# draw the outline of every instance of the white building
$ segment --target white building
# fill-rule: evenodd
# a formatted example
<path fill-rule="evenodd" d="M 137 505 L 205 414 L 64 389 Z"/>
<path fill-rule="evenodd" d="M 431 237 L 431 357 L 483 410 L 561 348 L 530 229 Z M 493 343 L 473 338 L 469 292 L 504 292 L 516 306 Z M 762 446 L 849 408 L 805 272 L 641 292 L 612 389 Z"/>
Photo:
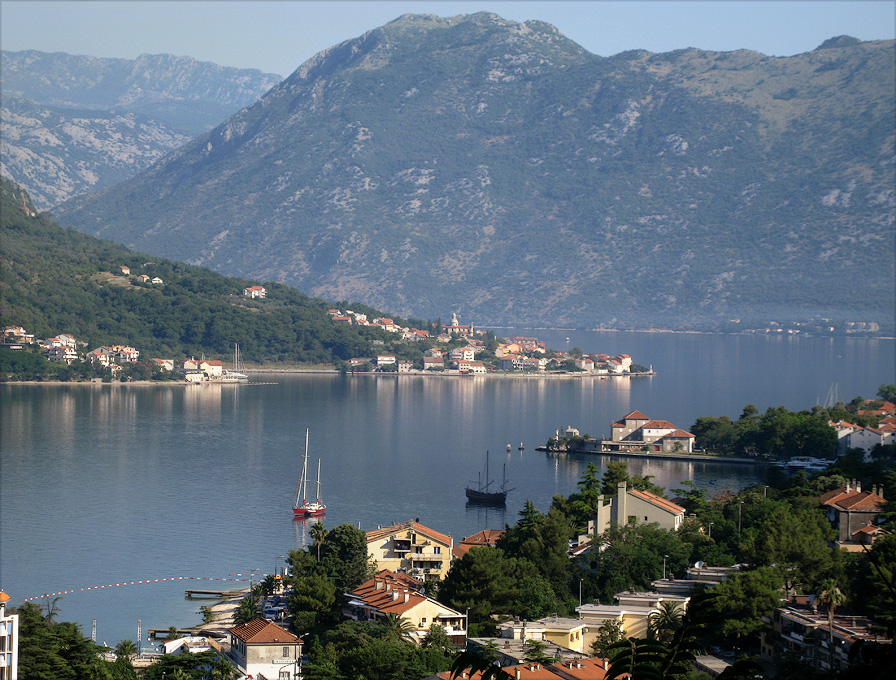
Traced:
<path fill-rule="evenodd" d="M 6 602 L 11 598 L 0 589 L 0 680 L 17 680 L 18 650 L 18 631 L 19 627 L 17 615 L 7 615 L 5 609 Z"/>

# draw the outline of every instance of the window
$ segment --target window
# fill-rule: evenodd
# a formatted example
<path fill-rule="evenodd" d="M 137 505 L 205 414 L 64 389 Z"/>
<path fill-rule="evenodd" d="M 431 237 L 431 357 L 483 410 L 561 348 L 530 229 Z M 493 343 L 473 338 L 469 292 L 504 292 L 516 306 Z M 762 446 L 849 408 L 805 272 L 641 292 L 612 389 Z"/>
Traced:
<path fill-rule="evenodd" d="M 291 673 L 289 669 L 288 668 L 284 668 L 279 671 L 279 680 L 290 680 L 291 678 Z"/>
<path fill-rule="evenodd" d="M 435 546 L 433 550 L 434 550 L 434 554 L 441 554 L 441 547 L 439 546 Z"/>
<path fill-rule="evenodd" d="M 282 656 L 284 658 L 288 658 L 291 656 L 290 653 L 290 648 L 288 647 L 283 647 Z"/>

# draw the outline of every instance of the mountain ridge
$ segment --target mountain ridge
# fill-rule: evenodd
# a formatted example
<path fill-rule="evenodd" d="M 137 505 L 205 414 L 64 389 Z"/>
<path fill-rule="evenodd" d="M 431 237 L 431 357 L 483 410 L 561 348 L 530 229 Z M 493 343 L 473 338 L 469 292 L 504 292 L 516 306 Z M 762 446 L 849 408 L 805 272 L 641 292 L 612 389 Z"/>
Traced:
<path fill-rule="evenodd" d="M 492 324 L 705 328 L 734 317 L 849 315 L 888 317 L 893 301 L 892 258 L 893 40 L 827 48 L 792 57 L 767 57 L 754 52 L 713 53 L 692 49 L 662 54 L 637 51 L 599 58 L 542 24 L 518 24 L 486 13 L 442 19 L 408 15 L 319 53 L 255 103 L 145 172 L 97 197 L 74 200 L 58 209 L 60 220 L 82 230 L 238 275 L 285 281 L 326 299 L 353 299 L 408 315 L 434 317 L 446 309 Z"/>

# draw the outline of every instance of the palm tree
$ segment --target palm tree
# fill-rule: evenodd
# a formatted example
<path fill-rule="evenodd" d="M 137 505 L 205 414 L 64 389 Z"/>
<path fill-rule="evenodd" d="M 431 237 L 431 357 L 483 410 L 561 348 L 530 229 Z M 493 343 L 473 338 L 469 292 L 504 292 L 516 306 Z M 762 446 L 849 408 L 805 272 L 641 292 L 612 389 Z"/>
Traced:
<path fill-rule="evenodd" d="M 313 525 L 310 530 L 310 535 L 316 545 L 317 551 L 317 561 L 320 562 L 320 548 L 328 533 L 326 528 L 322 523 L 318 522 Z"/>
<path fill-rule="evenodd" d="M 840 590 L 835 579 L 825 579 L 820 585 L 822 591 L 818 596 L 819 605 L 826 610 L 829 630 L 829 643 L 833 646 L 833 620 L 836 607 L 841 605 L 846 601 L 846 597 Z"/>
<path fill-rule="evenodd" d="M 56 617 L 60 610 L 57 603 L 63 597 L 59 596 L 53 597 L 52 599 L 48 596 L 46 596 L 45 604 L 46 610 L 46 614 L 45 618 L 47 623 L 51 624 L 55 623 L 54 618 Z"/>
<path fill-rule="evenodd" d="M 135 656 L 136 656 L 138 651 L 136 643 L 132 640 L 127 639 L 121 641 L 115 646 L 114 651 L 116 655 L 119 659 L 123 659 L 129 661 Z"/>
<path fill-rule="evenodd" d="M 648 619 L 649 626 L 648 630 L 651 637 L 667 642 L 670 641 L 676 630 L 681 627 L 683 615 L 682 609 L 679 603 L 668 601 L 660 601 L 657 611 L 651 613 Z"/>
<path fill-rule="evenodd" d="M 252 592 L 240 601 L 234 616 L 234 620 L 237 625 L 248 623 L 257 617 L 258 613 L 258 606 L 259 602 L 256 596 Z"/>
<path fill-rule="evenodd" d="M 384 627 L 386 639 L 393 640 L 413 640 L 415 628 L 409 619 L 400 616 L 394 613 L 387 613 L 381 621 L 381 625 Z"/>

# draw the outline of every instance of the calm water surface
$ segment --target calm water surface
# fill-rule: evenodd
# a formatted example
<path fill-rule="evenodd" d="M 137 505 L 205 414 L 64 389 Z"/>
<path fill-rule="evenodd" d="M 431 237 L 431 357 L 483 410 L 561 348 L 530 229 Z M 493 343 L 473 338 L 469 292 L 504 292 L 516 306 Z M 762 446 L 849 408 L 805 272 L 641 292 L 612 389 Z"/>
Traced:
<path fill-rule="evenodd" d="M 745 404 L 805 409 L 836 394 L 840 400 L 873 396 L 880 384 L 894 382 L 894 341 L 515 330 L 499 334 L 537 335 L 557 349 L 578 346 L 586 352 L 629 353 L 638 364 L 652 364 L 658 376 L 630 379 L 449 378 L 405 376 L 257 375 L 252 378 L 277 383 L 240 386 L 0 386 L 0 462 L 0 585 L 17 603 L 26 598 L 69 590 L 58 603 L 61 619 L 77 621 L 88 635 L 96 618 L 98 641 L 113 644 L 124 638 L 136 639 L 137 619 L 145 629 L 198 623 L 200 601 L 184 600 L 185 588 L 247 586 L 247 582 L 166 581 L 120 586 L 115 584 L 178 577 L 212 579 L 243 578 L 232 574 L 271 573 L 290 549 L 308 545 L 307 525 L 290 517 L 305 428 L 311 428 L 311 457 L 321 457 L 327 527 L 347 522 L 365 529 L 414 519 L 459 539 L 476 531 L 514 523 L 527 498 L 546 511 L 554 493 L 571 494 L 589 461 L 605 465 L 605 457 L 551 456 L 535 451 L 556 429 L 572 425 L 592 435 L 608 435 L 610 422 L 634 409 L 688 429 L 701 414 L 738 416 Z M 653 475 L 669 491 L 685 478 L 712 489 L 736 489 L 762 481 L 762 471 L 741 465 L 630 461 L 631 472 Z M 505 511 L 467 508 L 463 490 L 483 464 L 488 449 L 494 477 L 505 467 L 512 491 Z"/>

